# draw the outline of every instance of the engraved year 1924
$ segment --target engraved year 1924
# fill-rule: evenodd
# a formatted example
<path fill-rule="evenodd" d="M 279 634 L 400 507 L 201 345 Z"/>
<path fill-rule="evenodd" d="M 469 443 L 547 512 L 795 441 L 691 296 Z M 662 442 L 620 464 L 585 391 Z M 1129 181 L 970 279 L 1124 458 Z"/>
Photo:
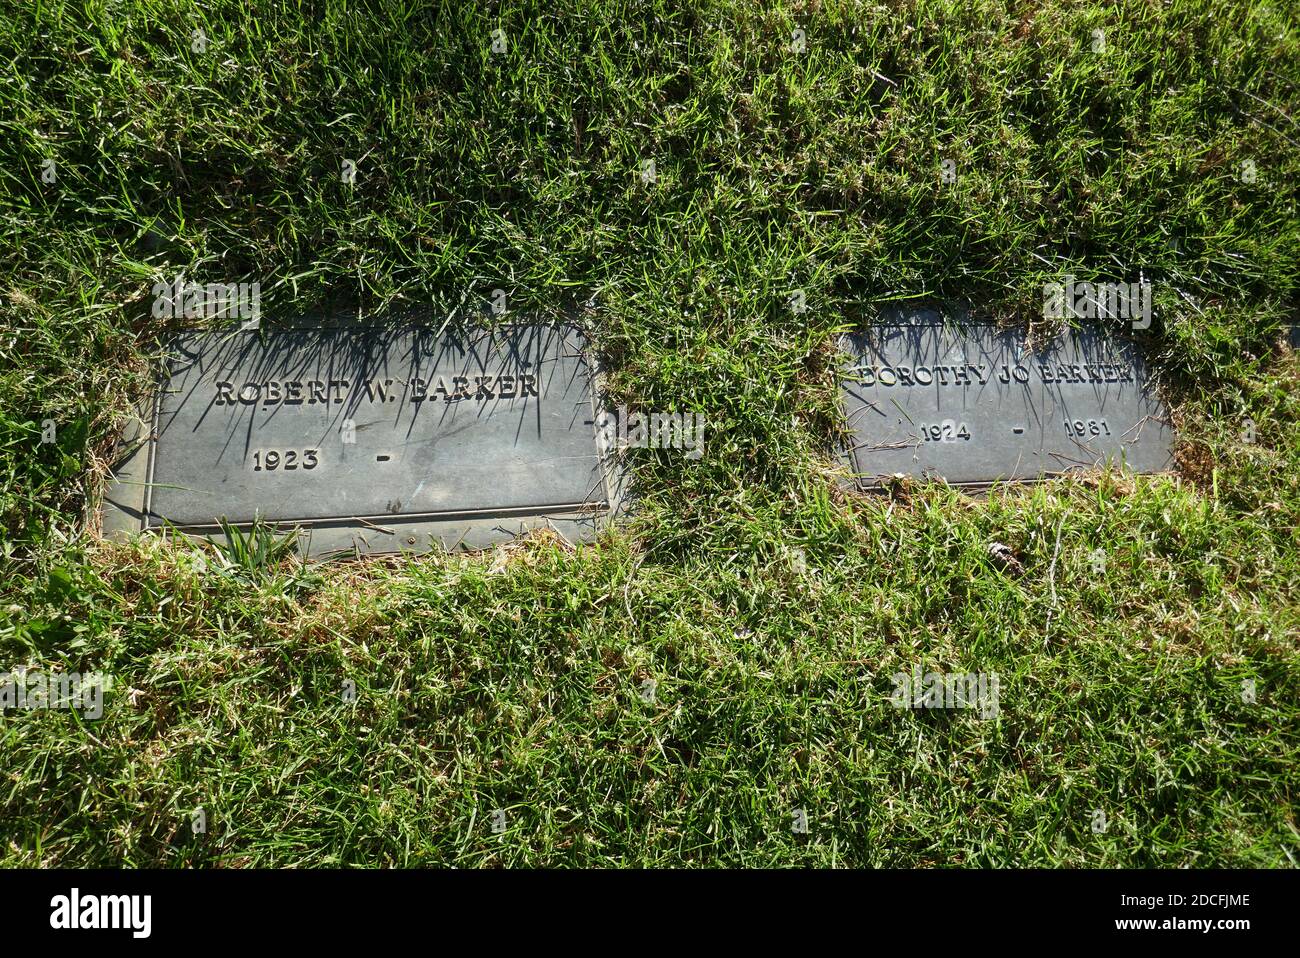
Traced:
<path fill-rule="evenodd" d="M 946 442 L 956 442 L 960 440 L 967 440 L 971 439 L 971 433 L 965 423 L 958 423 L 949 419 L 938 423 L 920 424 L 919 429 L 922 437 L 925 441 Z"/>

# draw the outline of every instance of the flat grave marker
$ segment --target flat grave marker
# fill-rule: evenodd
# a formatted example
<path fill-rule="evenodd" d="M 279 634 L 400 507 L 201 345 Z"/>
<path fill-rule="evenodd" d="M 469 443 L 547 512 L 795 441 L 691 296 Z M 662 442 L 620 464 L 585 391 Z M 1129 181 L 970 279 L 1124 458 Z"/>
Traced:
<path fill-rule="evenodd" d="M 442 332 L 416 326 L 311 328 L 244 332 L 186 332 L 172 340 L 159 388 L 123 437 L 128 452 L 118 463 L 104 501 L 104 531 L 111 536 L 170 527 L 193 536 L 219 533 L 219 519 L 244 527 L 259 517 L 284 529 L 301 526 L 308 555 L 484 547 L 547 524 L 571 540 L 590 538 L 611 505 L 611 477 L 598 442 L 592 376 L 579 331 L 559 326 L 516 325 L 491 331 Z"/>
<path fill-rule="evenodd" d="M 865 332 L 846 335 L 840 344 L 849 357 L 841 393 L 852 441 L 848 459 L 860 485 L 870 487 L 895 474 L 941 478 L 958 485 L 982 486 L 998 481 L 1034 479 L 1092 467 L 1112 460 L 1144 474 L 1171 468 L 1173 431 L 1138 348 L 1095 329 L 1066 332 L 1035 350 L 1028 349 L 1024 332 L 968 323 L 945 325 L 934 310 L 895 311 L 885 322 Z"/>

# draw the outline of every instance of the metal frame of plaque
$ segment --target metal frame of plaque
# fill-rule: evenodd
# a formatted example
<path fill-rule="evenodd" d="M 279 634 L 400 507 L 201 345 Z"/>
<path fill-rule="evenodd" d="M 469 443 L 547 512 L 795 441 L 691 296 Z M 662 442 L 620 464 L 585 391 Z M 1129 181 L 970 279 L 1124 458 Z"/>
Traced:
<path fill-rule="evenodd" d="M 1002 481 L 1036 480 L 1115 462 L 1142 474 L 1171 469 L 1174 432 L 1138 346 L 1098 329 L 1068 330 L 1030 349 L 1024 331 L 970 322 L 964 315 L 949 323 L 936 309 L 891 309 L 868 331 L 843 335 L 839 346 L 845 355 L 841 401 L 852 444 L 840 453 L 861 488 L 878 488 L 895 474 L 940 479 L 964 488 L 981 489 Z"/>
<path fill-rule="evenodd" d="M 143 401 L 123 430 L 101 509 L 103 535 L 116 538 L 149 531 L 222 539 L 220 519 L 243 529 L 259 518 L 281 531 L 299 528 L 299 549 L 310 556 L 485 548 L 538 528 L 550 528 L 570 541 L 589 540 L 621 505 L 626 476 L 595 426 L 601 375 L 586 353 L 581 331 L 566 325 L 515 325 L 467 331 L 442 331 L 412 324 L 395 326 L 322 326 L 255 331 L 185 331 L 170 339 L 155 395 Z"/>

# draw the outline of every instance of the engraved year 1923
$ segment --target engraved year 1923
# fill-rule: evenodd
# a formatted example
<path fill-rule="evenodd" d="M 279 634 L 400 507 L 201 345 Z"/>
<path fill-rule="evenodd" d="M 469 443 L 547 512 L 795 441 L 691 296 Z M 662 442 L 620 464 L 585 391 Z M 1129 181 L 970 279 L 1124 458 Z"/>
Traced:
<path fill-rule="evenodd" d="M 318 466 L 318 449 L 314 449 L 289 450 L 260 449 L 253 452 L 253 471 L 295 470 L 299 468 L 310 470 Z"/>

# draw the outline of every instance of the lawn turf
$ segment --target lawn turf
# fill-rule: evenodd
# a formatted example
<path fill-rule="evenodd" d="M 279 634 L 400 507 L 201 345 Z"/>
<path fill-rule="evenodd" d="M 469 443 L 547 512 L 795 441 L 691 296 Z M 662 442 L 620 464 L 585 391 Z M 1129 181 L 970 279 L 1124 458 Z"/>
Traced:
<path fill-rule="evenodd" d="M 0 863 L 11 865 L 1296 866 L 1300 693 L 1300 359 L 1278 343 L 1300 312 L 1300 19 L 1286 3 L 1171 2 L 547 3 L 0 0 L 0 669 L 102 670 L 115 680 L 99 721 L 51 710 L 0 715 Z M 595 544 L 574 550 L 546 536 L 491 553 L 330 564 L 239 560 L 209 546 L 98 543 L 88 522 L 119 418 L 146 382 L 166 327 L 151 316 L 152 284 L 181 272 L 198 281 L 260 281 L 268 327 L 342 299 L 364 319 L 398 305 L 466 315 L 504 289 L 512 315 L 578 317 L 627 406 L 703 413 L 709 426 L 700 462 L 671 451 L 634 451 L 638 510 Z M 996 322 L 1040 323 L 1043 284 L 1063 277 L 1154 284 L 1156 323 L 1140 337 L 1162 375 L 1183 439 L 1174 476 L 1093 475 L 967 496 L 938 484 L 907 484 L 882 497 L 845 493 L 829 450 L 836 434 L 835 332 L 867 325 L 891 302 L 957 302 Z M 999 675 L 999 716 L 893 708 L 891 675 L 921 669 Z M 1017 565 L 994 562 L 989 544 L 1006 544 Z"/>

